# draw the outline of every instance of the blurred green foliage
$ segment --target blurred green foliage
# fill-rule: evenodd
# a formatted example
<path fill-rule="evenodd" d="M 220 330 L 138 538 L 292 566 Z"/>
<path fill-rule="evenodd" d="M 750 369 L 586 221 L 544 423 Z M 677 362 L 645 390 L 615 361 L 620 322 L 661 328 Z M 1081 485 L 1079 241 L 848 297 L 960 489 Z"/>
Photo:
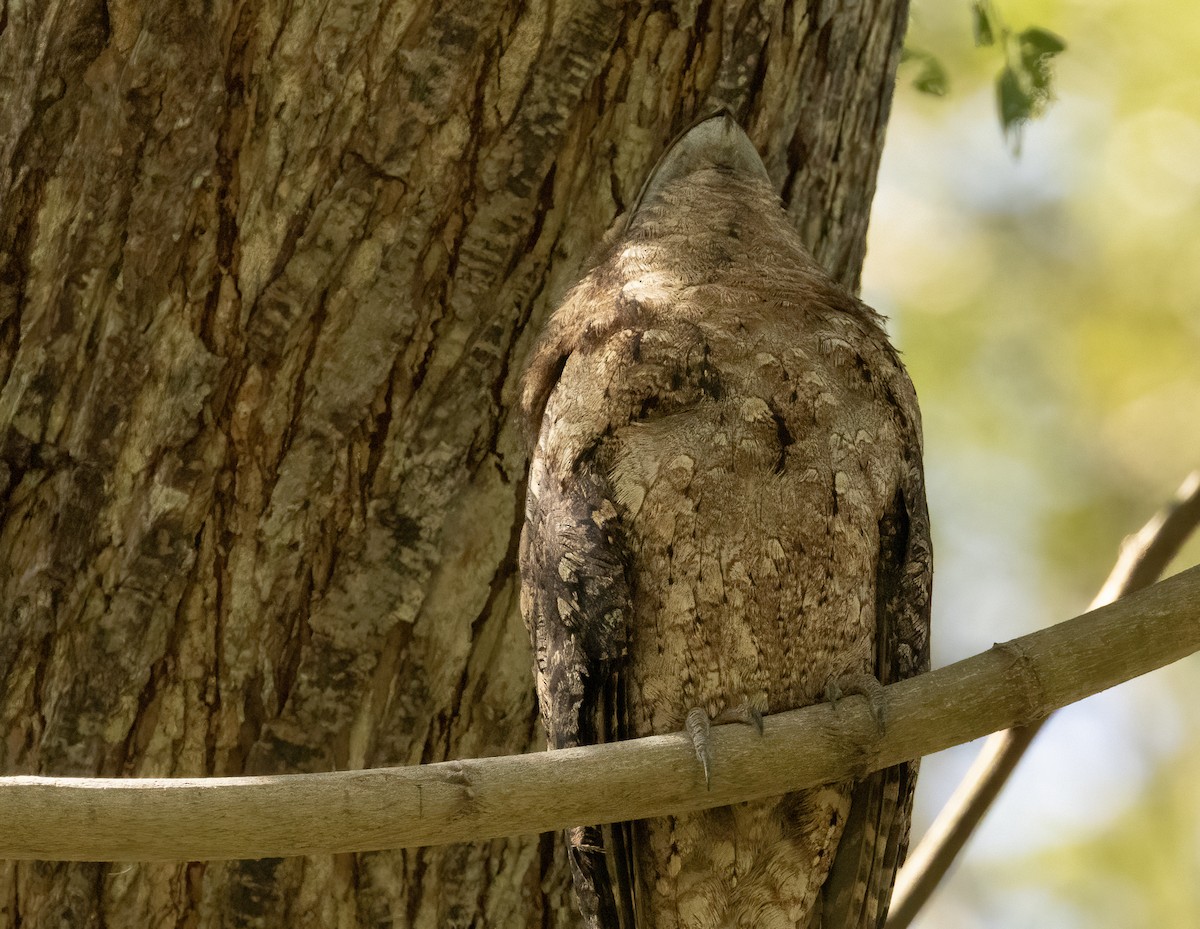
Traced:
<path fill-rule="evenodd" d="M 864 283 L 865 297 L 887 315 L 921 397 L 936 551 L 935 665 L 1082 611 L 1109 571 L 1122 536 L 1137 529 L 1200 462 L 1200 22 L 1194 0 L 996 0 L 1003 23 L 983 4 L 916 0 L 908 44 L 936 59 L 953 91 L 937 100 L 902 81 L 897 93 L 874 212 Z M 1200 661 L 1070 709 L 1041 736 L 1014 786 L 918 927 L 1112 926 L 1193 927 L 1200 924 L 1200 830 L 1195 783 L 1200 783 L 1200 729 L 1179 725 L 1160 738 L 1142 738 L 1200 699 Z M 1053 58 L 1055 104 L 1037 121 L 1023 122 L 1023 157 L 1012 159 L 996 119 L 997 53 L 1003 45 L 1005 65 L 1026 69 L 1018 82 L 1044 80 L 1033 72 Z M 925 818 L 953 785 L 936 756 L 922 769 Z M 1175 567 L 1200 562 L 1200 541 L 1191 542 Z M 1076 747 L 1083 731 L 1089 732 L 1089 755 Z M 1059 36 L 1068 36 L 1071 50 L 1058 56 Z"/>
<path fill-rule="evenodd" d="M 943 96 L 949 92 L 949 79 L 944 67 L 937 57 L 926 51 L 906 46 L 902 51 L 901 64 L 915 63 L 918 69 L 912 79 L 912 85 L 917 91 L 934 96 Z"/>
<path fill-rule="evenodd" d="M 1031 873 L 1056 894 L 1073 902 L 1086 924 L 1094 929 L 1132 929 L 1136 927 L 1194 927 L 1200 917 L 1200 885 L 1196 869 L 1196 847 L 1200 834 L 1200 739 L 1193 739 L 1182 751 L 1156 770 L 1137 801 L 1092 832 L 1070 838 L 1009 866 L 1001 881 L 1013 887 L 1028 881 Z"/>
<path fill-rule="evenodd" d="M 976 47 L 996 47 L 1001 55 L 1002 65 L 996 80 L 997 103 L 1003 132 L 1015 149 L 1019 151 L 1022 129 L 1030 120 L 1042 115 L 1052 97 L 1052 64 L 1054 57 L 1065 50 L 1066 44 L 1062 38 L 1044 28 L 1032 26 L 1017 32 L 1009 27 L 994 3 L 989 0 L 975 0 L 971 6 L 971 17 Z"/>
<path fill-rule="evenodd" d="M 995 79 L 997 108 L 1002 129 L 1015 153 L 1019 153 L 1022 130 L 1029 121 L 1042 115 L 1053 96 L 1053 59 L 1067 48 L 1061 37 L 1041 27 L 1031 26 L 1018 32 L 1009 27 L 992 0 L 973 0 L 970 7 L 971 23 L 976 47 L 994 48 L 999 53 L 1000 69 Z M 926 50 L 909 45 L 902 52 L 901 65 L 912 62 L 918 65 L 911 83 L 917 91 L 934 96 L 945 96 L 949 91 L 949 77 L 945 67 L 937 56 Z"/>

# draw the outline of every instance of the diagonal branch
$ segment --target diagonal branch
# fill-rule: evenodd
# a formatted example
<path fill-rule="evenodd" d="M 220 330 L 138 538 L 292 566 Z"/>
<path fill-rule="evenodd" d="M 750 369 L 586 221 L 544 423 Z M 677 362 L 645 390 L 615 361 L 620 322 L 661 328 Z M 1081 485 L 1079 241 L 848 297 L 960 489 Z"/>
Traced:
<path fill-rule="evenodd" d="M 935 890 L 1016 767 L 1046 720 L 996 733 L 986 743 L 973 765 L 910 856 L 898 877 L 885 929 L 906 929 Z M 1155 515 L 1140 531 L 1124 539 L 1116 564 L 1089 608 L 1095 610 L 1152 584 L 1165 569 L 1200 522 L 1200 472 L 1193 472 L 1185 480 L 1170 503 Z"/>
<path fill-rule="evenodd" d="M 689 739 L 679 733 L 575 749 L 409 767 L 308 775 L 196 779 L 81 779 L 34 777 L 0 777 L 0 858 L 76 860 L 192 860 L 271 857 L 431 845 L 561 829 L 573 825 L 652 817 L 760 798 L 851 777 L 959 744 L 1004 727 L 1028 724 L 1065 705 L 1200 650 L 1200 566 L 1114 604 L 1001 645 L 966 660 L 887 687 L 888 726 L 879 734 L 863 697 L 845 698 L 836 709 L 825 704 L 768 716 L 763 737 L 736 723 L 711 730 L 716 762 L 709 791 Z"/>

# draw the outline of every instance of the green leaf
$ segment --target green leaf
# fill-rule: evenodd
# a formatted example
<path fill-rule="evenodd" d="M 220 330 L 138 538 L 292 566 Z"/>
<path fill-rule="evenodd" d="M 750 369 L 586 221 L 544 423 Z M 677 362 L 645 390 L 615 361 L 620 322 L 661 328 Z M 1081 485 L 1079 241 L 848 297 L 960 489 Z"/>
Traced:
<path fill-rule="evenodd" d="M 949 80 L 948 75 L 944 67 L 936 57 L 930 53 L 914 49 L 906 48 L 902 50 L 901 63 L 909 61 L 917 62 L 920 67 L 912 82 L 914 87 L 920 92 L 935 96 L 945 96 L 949 90 Z"/>
<path fill-rule="evenodd" d="M 1035 114 L 1040 113 L 1045 103 L 1049 101 L 1052 91 L 1052 58 L 1066 48 L 1065 43 L 1061 38 L 1046 30 L 1035 27 L 1024 31 L 1016 37 L 1022 70 L 1027 74 L 1027 86 L 1031 88 L 1032 94 L 1035 99 Z"/>
<path fill-rule="evenodd" d="M 993 26 L 989 0 L 976 0 L 972 5 L 972 19 L 975 45 L 979 47 L 992 46 L 995 42 L 995 30 Z"/>
<path fill-rule="evenodd" d="M 1006 66 L 997 78 L 997 94 L 1002 128 L 1007 138 L 1019 135 L 1020 127 L 1034 115 L 1035 100 L 1023 87 L 1018 75 L 1011 67 Z"/>
<path fill-rule="evenodd" d="M 1032 27 L 1020 33 L 1018 37 L 1024 56 L 1027 49 L 1031 52 L 1044 56 L 1054 56 L 1066 50 L 1066 43 L 1060 36 L 1039 27 Z"/>
<path fill-rule="evenodd" d="M 914 85 L 918 91 L 935 96 L 945 96 L 949 89 L 949 81 L 948 76 L 942 64 L 934 56 L 929 56 L 924 62 L 921 70 L 914 79 Z"/>

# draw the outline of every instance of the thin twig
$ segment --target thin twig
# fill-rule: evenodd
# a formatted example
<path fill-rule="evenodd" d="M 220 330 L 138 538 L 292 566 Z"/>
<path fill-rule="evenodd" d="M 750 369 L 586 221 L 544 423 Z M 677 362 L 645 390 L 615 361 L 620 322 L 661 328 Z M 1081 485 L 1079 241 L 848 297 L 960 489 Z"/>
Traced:
<path fill-rule="evenodd" d="M 1046 720 L 996 733 L 988 739 L 971 768 L 912 853 L 897 879 L 885 929 L 906 929 L 934 891 L 998 795 Z M 1154 583 L 1200 523 L 1200 472 L 1194 472 L 1187 477 L 1170 503 L 1156 514 L 1141 530 L 1123 540 L 1117 561 L 1089 609 L 1097 609 Z"/>
<path fill-rule="evenodd" d="M 766 797 L 852 777 L 959 744 L 1005 727 L 1030 723 L 1067 704 L 1200 650 L 1200 570 L 1199 566 L 1116 603 L 886 689 L 889 723 L 881 734 L 862 696 L 767 716 L 763 734 L 736 722 L 710 730 L 716 761 L 709 790 L 689 737 L 681 733 L 557 751 L 397 768 L 290 776 L 195 779 L 84 779 L 29 777 L 0 777 L 0 858 L 75 860 L 191 860 L 270 857 L 433 845 L 563 829 L 568 826 L 654 817 Z"/>

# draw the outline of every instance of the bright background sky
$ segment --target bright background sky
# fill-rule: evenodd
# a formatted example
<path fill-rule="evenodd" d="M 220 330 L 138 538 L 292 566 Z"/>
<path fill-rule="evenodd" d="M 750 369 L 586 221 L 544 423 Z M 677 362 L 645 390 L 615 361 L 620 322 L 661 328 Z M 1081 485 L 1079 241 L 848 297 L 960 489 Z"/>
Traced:
<path fill-rule="evenodd" d="M 1026 127 L 1020 158 L 1014 158 L 1000 131 L 992 82 L 1002 63 L 998 50 L 974 48 L 968 0 L 916 0 L 908 45 L 937 54 L 951 75 L 950 95 L 932 98 L 910 87 L 917 66 L 903 65 L 874 210 L 863 286 L 865 299 L 886 314 L 921 397 L 936 558 L 934 666 L 940 666 L 1083 611 L 1110 569 L 1123 536 L 1139 528 L 1200 462 L 1200 7 L 1192 0 L 999 0 L 997 8 L 1014 31 L 1036 24 L 1062 36 L 1069 46 L 1056 66 L 1057 99 L 1043 119 Z M 1200 660 L 1194 657 L 1063 711 L 1047 726 L 945 886 L 916 924 L 921 929 L 994 929 L 1035 926 L 1057 929 L 1193 929 L 1200 924 Z M 980 747 L 977 743 L 931 757 L 923 767 L 915 829 L 918 834 L 947 797 Z M 1200 562 L 1200 542 L 1192 541 L 1172 570 Z"/>

